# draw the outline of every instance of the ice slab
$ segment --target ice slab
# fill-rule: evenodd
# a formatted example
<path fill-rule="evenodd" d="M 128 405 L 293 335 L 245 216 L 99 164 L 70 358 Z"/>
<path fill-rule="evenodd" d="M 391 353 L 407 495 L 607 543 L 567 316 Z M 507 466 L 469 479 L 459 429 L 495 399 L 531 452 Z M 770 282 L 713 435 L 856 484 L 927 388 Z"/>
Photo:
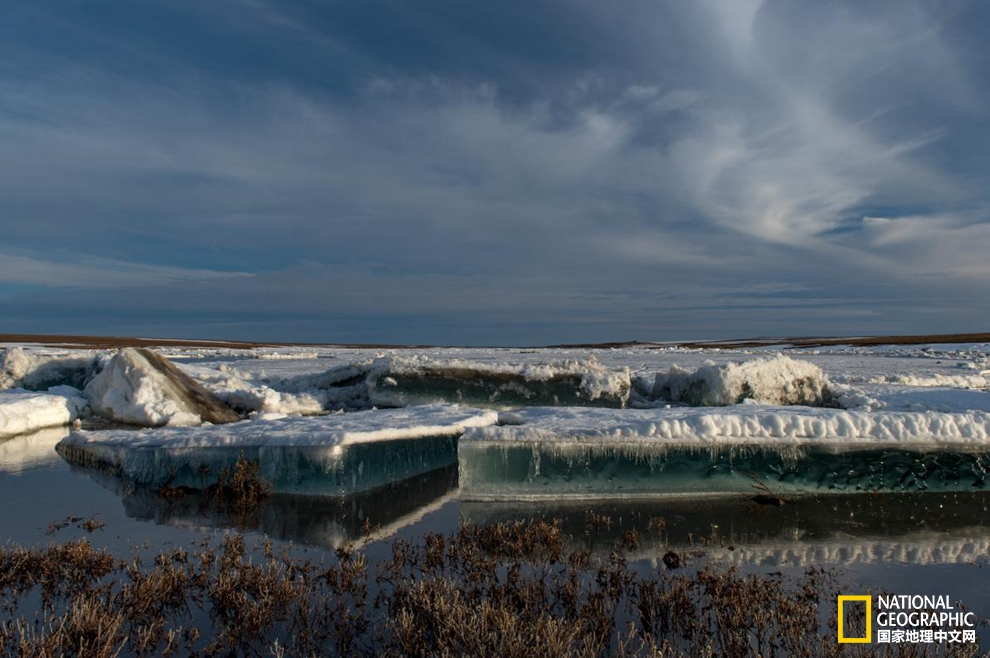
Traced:
<path fill-rule="evenodd" d="M 711 408 L 682 407 L 678 408 L 620 410 L 541 407 L 526 408 L 503 416 L 503 420 L 511 420 L 511 425 L 471 430 L 465 434 L 465 441 L 516 442 L 562 442 L 678 444 L 792 444 L 819 443 L 837 446 L 858 444 L 961 445 L 990 448 L 990 412 L 976 411 L 959 413 L 845 410 L 744 404 L 729 407 Z"/>
<path fill-rule="evenodd" d="M 19 389 L 0 391 L 0 439 L 33 432 L 46 428 L 66 426 L 78 418 L 87 409 L 87 402 L 78 390 L 67 386 L 53 388 L 51 393 L 42 393 L 30 392 Z"/>
<path fill-rule="evenodd" d="M 458 436 L 467 428 L 497 423 L 497 413 L 448 405 L 439 405 L 390 410 L 356 412 L 318 417 L 305 417 L 247 421 L 222 426 L 176 427 L 138 431 L 75 432 L 58 445 L 59 453 L 72 463 L 102 468 L 141 486 L 171 485 L 204 488 L 214 482 L 220 471 L 233 465 L 241 454 L 260 463 L 262 477 L 271 482 L 275 492 L 302 495 L 340 495 L 372 489 L 455 463 Z"/>
<path fill-rule="evenodd" d="M 593 358 L 586 361 L 564 361 L 553 363 L 515 365 L 504 363 L 488 363 L 458 359 L 442 360 L 424 356 L 382 358 L 376 361 L 370 379 L 370 400 L 377 406 L 403 406 L 428 403 L 449 402 L 501 406 L 526 405 L 560 405 L 624 407 L 630 392 L 630 376 L 627 368 L 616 370 L 605 368 Z"/>
<path fill-rule="evenodd" d="M 663 569 L 661 558 L 669 550 L 704 555 L 705 559 L 741 565 L 791 566 L 809 565 L 990 563 L 990 529 L 985 522 L 985 510 L 990 501 L 990 494 L 983 492 L 959 493 L 889 494 L 882 496 L 849 496 L 817 495 L 798 498 L 781 507 L 756 508 L 741 497 L 608 502 L 541 501 L 538 506 L 525 503 L 462 502 L 460 509 L 462 522 L 477 525 L 542 519 L 560 522 L 567 550 L 606 553 L 620 543 L 627 532 L 636 531 L 639 545 L 626 549 L 628 558 L 653 560 Z M 592 527 L 592 517 L 600 522 Z"/>
<path fill-rule="evenodd" d="M 736 494 L 754 493 L 754 484 L 760 482 L 779 495 L 836 492 L 966 491 L 986 488 L 990 448 L 979 451 L 937 449 L 912 450 L 900 447 L 863 447 L 838 451 L 828 446 L 727 445 L 697 446 L 636 443 L 615 444 L 575 443 L 510 443 L 462 441 L 458 449 L 461 494 L 467 500 L 540 500 L 545 499 Z"/>
<path fill-rule="evenodd" d="M 95 413 L 120 422 L 149 427 L 168 425 L 195 425 L 202 422 L 219 423 L 233 422 L 241 418 L 238 414 L 169 361 L 152 350 L 141 348 L 126 348 L 119 351 L 104 368 L 86 387 L 84 393 Z"/>

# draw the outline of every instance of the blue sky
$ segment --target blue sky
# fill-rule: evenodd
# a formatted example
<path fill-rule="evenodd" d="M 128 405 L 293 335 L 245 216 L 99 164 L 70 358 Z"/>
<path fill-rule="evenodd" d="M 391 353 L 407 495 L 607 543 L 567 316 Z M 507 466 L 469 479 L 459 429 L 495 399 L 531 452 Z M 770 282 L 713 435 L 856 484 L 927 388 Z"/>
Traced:
<path fill-rule="evenodd" d="M 0 3 L 0 332 L 124 334 L 268 340 L 505 344 L 764 336 L 986 331 L 990 322 L 990 77 L 990 6 L 980 2 L 679 0 L 455 2 L 241 0 L 228 2 L 37 1 Z"/>

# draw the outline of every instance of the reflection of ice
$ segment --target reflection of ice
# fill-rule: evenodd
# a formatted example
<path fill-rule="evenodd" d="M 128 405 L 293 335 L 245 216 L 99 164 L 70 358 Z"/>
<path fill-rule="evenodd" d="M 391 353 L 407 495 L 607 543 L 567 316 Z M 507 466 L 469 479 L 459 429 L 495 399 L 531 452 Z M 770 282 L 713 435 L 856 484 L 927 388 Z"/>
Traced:
<path fill-rule="evenodd" d="M 940 448 L 916 449 L 869 446 L 839 450 L 821 445 L 741 445 L 713 444 L 678 445 L 640 442 L 593 442 L 505 443 L 462 440 L 459 449 L 461 495 L 467 500 L 516 500 L 721 494 L 752 492 L 754 482 L 761 482 L 778 494 L 845 492 L 964 491 L 985 488 L 990 451 L 978 452 Z"/>
<path fill-rule="evenodd" d="M 990 493 L 952 494 L 894 494 L 883 496 L 815 496 L 788 502 L 784 507 L 760 508 L 747 504 L 742 496 L 732 498 L 576 504 L 564 502 L 518 503 L 461 503 L 462 521 L 479 525 L 536 518 L 559 519 L 571 550 L 609 551 L 633 528 L 638 532 L 638 546 L 629 553 L 633 559 L 658 559 L 667 551 L 701 551 L 710 559 L 742 565 L 844 565 L 862 563 L 909 564 L 990 563 L 990 529 L 985 522 Z M 592 527 L 590 510 L 600 522 Z"/>
<path fill-rule="evenodd" d="M 41 430 L 34 433 L 0 441 L 0 472 L 17 474 L 27 469 L 58 461 L 59 457 L 55 450 L 56 444 L 62 439 L 69 434 L 69 428 L 58 427 Z"/>
<path fill-rule="evenodd" d="M 272 537 L 314 545 L 338 547 L 363 541 L 369 536 L 374 539 L 382 539 L 411 524 L 418 522 L 422 517 L 446 503 L 456 494 L 456 467 L 452 465 L 368 491 L 343 497 L 315 497 L 276 495 L 266 502 L 255 520 L 257 529 Z M 210 505 L 201 494 L 193 493 L 177 499 L 165 499 L 152 489 L 141 487 L 136 488 L 102 471 L 83 468 L 97 482 L 122 496 L 126 516 L 159 524 L 187 527 L 243 527 L 244 519 Z"/>

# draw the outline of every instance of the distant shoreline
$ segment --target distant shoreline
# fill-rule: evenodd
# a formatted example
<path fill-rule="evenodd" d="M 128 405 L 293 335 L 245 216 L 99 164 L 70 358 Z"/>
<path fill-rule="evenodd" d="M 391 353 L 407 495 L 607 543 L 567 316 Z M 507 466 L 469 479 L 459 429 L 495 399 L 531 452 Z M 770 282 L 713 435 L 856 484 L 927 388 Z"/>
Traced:
<path fill-rule="evenodd" d="M 843 345 L 853 346 L 918 345 L 934 343 L 975 343 L 990 342 L 990 333 L 946 334 L 839 337 L 803 337 L 757 338 L 703 341 L 679 341 L 649 342 L 639 341 L 563 344 L 540 346 L 520 346 L 521 349 L 601 349 L 635 347 L 652 348 L 679 347 L 691 349 L 714 348 L 727 350 L 777 346 L 807 348 Z M 413 345 L 374 343 L 326 343 L 266 342 L 126 337 L 30 334 L 0 334 L 0 343 L 15 344 L 43 344 L 55 347 L 107 349 L 125 347 L 189 347 L 243 349 L 270 347 L 322 347 L 384 349 L 402 349 L 464 347 L 469 346 Z M 470 346 L 482 349 L 486 346 Z"/>

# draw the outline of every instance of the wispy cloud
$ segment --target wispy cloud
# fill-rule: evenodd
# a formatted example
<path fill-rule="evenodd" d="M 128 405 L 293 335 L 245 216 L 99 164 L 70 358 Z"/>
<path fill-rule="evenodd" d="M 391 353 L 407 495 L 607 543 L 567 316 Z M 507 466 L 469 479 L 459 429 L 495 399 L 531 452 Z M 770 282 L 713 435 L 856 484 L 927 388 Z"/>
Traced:
<path fill-rule="evenodd" d="M 578 317 L 608 318 L 614 328 L 658 326 L 658 305 L 686 314 L 682 330 L 718 322 L 752 333 L 771 333 L 764 327 L 821 323 L 812 305 L 861 322 L 865 307 L 880 304 L 907 323 L 915 306 L 954 303 L 960 293 L 990 279 L 983 255 L 990 247 L 990 196 L 978 182 L 990 173 L 982 153 L 986 89 L 969 62 L 988 48 L 965 29 L 967 6 L 947 9 L 911 1 L 887 7 L 842 2 L 803 6 L 761 1 L 635 2 L 621 14 L 578 0 L 565 17 L 538 3 L 450 14 L 429 3 L 407 17 L 418 29 L 398 29 L 368 7 L 296 5 L 247 0 L 238 8 L 154 5 L 162 21 L 177 21 L 205 37 L 202 48 L 177 48 L 172 35 L 121 16 L 136 32 L 117 45 L 98 16 L 56 17 L 32 9 L 33 31 L 11 36 L 0 49 L 8 64 L 0 68 L 0 223 L 6 244 L 0 255 L 0 282 L 71 288 L 77 300 L 96 288 L 131 288 L 114 303 L 141 305 L 138 287 L 156 286 L 156 302 L 180 318 L 183 304 L 236 314 L 236 303 L 288 317 L 398 317 L 492 313 L 519 328 L 540 315 L 538 334 L 550 343 Z M 226 281 L 251 274 L 251 287 L 232 294 Z M 518 33 L 522 16 L 534 33 Z M 411 325 L 395 324 L 395 341 Z"/>
<path fill-rule="evenodd" d="M 142 288 L 158 286 L 181 285 L 196 282 L 252 278 L 254 274 L 243 272 L 228 272 L 213 270 L 161 266 L 76 254 L 70 252 L 63 254 L 63 260 L 52 260 L 42 256 L 0 251 L 0 284 L 14 284 L 71 289 L 86 288 L 100 289 L 113 288 Z"/>

